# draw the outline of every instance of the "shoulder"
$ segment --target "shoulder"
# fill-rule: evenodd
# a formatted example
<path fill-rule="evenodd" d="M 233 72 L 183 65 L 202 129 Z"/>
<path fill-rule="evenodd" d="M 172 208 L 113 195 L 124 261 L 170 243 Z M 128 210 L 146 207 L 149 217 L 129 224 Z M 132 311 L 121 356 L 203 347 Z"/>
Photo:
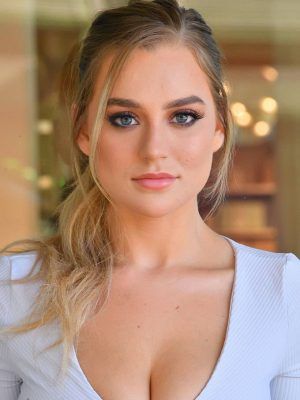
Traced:
<path fill-rule="evenodd" d="M 284 390 L 288 390 L 288 385 L 293 385 L 297 382 L 290 378 L 300 378 L 300 343 L 299 339 L 300 335 L 300 259 L 293 253 L 286 253 L 286 261 L 284 265 L 284 291 L 286 318 L 286 332 L 287 330 L 285 352 L 283 356 L 282 363 L 278 374 L 273 381 L 271 385 L 272 390 L 278 392 L 284 387 Z M 298 391 L 300 395 L 300 386 L 297 386 Z"/>
<path fill-rule="evenodd" d="M 293 253 L 277 252 L 259 249 L 233 241 L 232 242 L 237 258 L 237 263 L 239 267 L 239 272 L 243 283 L 248 285 L 252 291 L 262 290 L 267 295 L 272 298 L 276 295 L 284 301 L 291 303 L 299 302 L 300 290 L 300 261 L 297 256 Z"/>
<path fill-rule="evenodd" d="M 36 252 L 28 252 L 20 253 L 9 255 L 0 255 L 0 280 L 15 279 L 19 279 L 25 277 L 30 271 L 33 265 L 36 260 L 37 256 Z"/>
<path fill-rule="evenodd" d="M 285 295 L 287 303 L 288 311 L 289 315 L 291 316 L 298 312 L 299 325 L 300 327 L 300 259 L 293 253 L 286 253 L 286 260 L 284 273 L 285 277 Z"/>
<path fill-rule="evenodd" d="M 299 314 L 299 322 L 300 320 L 300 260 L 297 255 L 291 252 L 287 253 L 281 252 L 275 252 L 259 249 L 236 242 L 234 242 L 242 264 L 249 264 L 249 270 L 254 271 L 256 276 L 260 273 L 266 272 L 268 278 L 273 277 L 276 284 L 281 281 L 284 297 L 290 314 L 298 310 Z"/>
<path fill-rule="evenodd" d="M 286 261 L 285 266 L 287 273 L 297 280 L 299 283 L 300 275 L 300 259 L 293 253 L 285 253 L 286 257 Z"/>
<path fill-rule="evenodd" d="M 300 276 L 298 276 L 300 273 L 300 260 L 294 253 L 280 252 L 275 252 L 256 248 L 239 243 L 236 242 L 241 254 L 245 257 L 253 257 L 258 260 L 264 261 L 269 264 L 274 265 L 279 265 L 283 271 L 284 275 L 291 275 L 299 280 Z"/>
<path fill-rule="evenodd" d="M 38 268 L 40 264 L 36 263 L 37 257 L 36 252 L 27 252 L 25 253 L 21 253 L 10 255 L 1 255 L 0 258 L 0 326 L 14 321 L 20 316 L 29 310 L 33 299 L 34 294 L 36 294 L 39 285 L 35 282 L 17 283 L 13 283 L 14 280 L 23 278 L 28 275 L 31 271 L 35 271 L 35 267 Z"/>
<path fill-rule="evenodd" d="M 281 315 L 286 322 L 286 326 L 289 327 L 289 336 L 298 336 L 295 340 L 300 344 L 298 337 L 300 337 L 300 260 L 295 253 L 275 252 L 259 249 L 236 242 L 232 242 L 235 247 L 239 266 L 240 279 L 239 281 L 242 288 L 243 295 L 257 301 L 256 311 L 263 306 L 267 305 L 272 312 L 276 309 L 276 318 Z M 299 348 L 299 358 L 300 356 L 300 346 Z"/>
<path fill-rule="evenodd" d="M 289 255 L 293 255 L 293 253 L 277 252 L 261 249 L 249 246 L 235 241 L 231 239 L 230 240 L 232 243 L 236 255 L 239 261 L 239 264 L 243 264 L 249 266 L 249 270 L 258 268 L 261 272 L 269 270 L 277 271 L 282 273 L 285 265 L 287 261 Z"/>

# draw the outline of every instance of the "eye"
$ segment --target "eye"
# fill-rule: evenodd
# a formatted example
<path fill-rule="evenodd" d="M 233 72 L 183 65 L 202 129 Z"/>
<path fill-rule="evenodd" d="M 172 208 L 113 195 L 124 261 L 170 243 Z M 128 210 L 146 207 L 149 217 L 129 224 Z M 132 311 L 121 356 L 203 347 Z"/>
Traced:
<path fill-rule="evenodd" d="M 193 125 L 197 120 L 202 119 L 205 115 L 192 110 L 184 110 L 173 114 L 173 119 L 176 118 L 178 122 L 172 122 L 172 124 L 175 124 L 181 127 L 187 127 Z M 140 125 L 136 123 L 131 124 L 132 120 L 136 120 L 135 115 L 131 113 L 126 111 L 127 112 L 122 112 L 111 115 L 109 115 L 107 119 L 113 126 L 120 128 L 128 128 L 135 125 Z M 117 122 L 118 119 L 121 122 Z M 178 118 L 179 115 L 179 120 Z"/>
<path fill-rule="evenodd" d="M 205 116 L 204 115 L 199 113 L 192 110 L 184 110 L 186 111 L 177 112 L 174 116 L 174 118 L 180 117 L 177 123 L 182 126 L 185 127 L 193 125 L 196 121 L 203 118 Z M 187 123 L 186 121 L 190 118 L 190 119 Z"/>
<path fill-rule="evenodd" d="M 108 119 L 110 123 L 114 126 L 118 127 L 123 128 L 129 127 L 135 125 L 139 125 L 137 124 L 130 124 L 131 119 L 135 119 L 135 116 L 132 114 L 128 112 L 122 112 L 120 113 L 114 114 L 109 116 Z M 121 122 L 121 124 L 116 122 L 119 118 Z"/>

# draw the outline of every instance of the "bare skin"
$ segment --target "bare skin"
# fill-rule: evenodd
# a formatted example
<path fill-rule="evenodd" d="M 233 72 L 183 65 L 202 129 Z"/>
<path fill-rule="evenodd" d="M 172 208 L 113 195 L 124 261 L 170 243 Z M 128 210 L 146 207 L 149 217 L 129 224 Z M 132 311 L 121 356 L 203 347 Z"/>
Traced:
<path fill-rule="evenodd" d="M 125 111 L 135 114 L 124 119 L 118 116 L 116 123 L 123 126 L 129 123 L 130 127 L 115 127 L 106 119 L 101 134 L 97 170 L 102 184 L 117 205 L 118 215 L 126 230 L 127 239 L 124 255 L 127 261 L 114 270 L 111 295 L 108 303 L 102 311 L 86 323 L 81 332 L 77 355 L 81 367 L 91 385 L 103 400 L 116 400 L 121 398 L 133 400 L 192 400 L 200 393 L 212 374 L 223 347 L 227 325 L 234 274 L 234 252 L 228 241 L 210 229 L 198 214 L 197 195 L 205 185 L 209 176 L 213 155 L 224 143 L 224 132 L 217 118 L 213 100 L 205 75 L 189 50 L 181 45 L 162 45 L 153 51 L 135 50 L 127 61 L 110 97 L 132 99 L 142 105 L 138 108 L 115 105 L 108 107 L 106 116 Z M 95 94 L 90 104 L 87 122 L 78 139 L 78 145 L 85 154 L 89 154 L 89 138 L 97 107 L 97 98 L 103 86 L 107 69 L 111 60 L 107 58 L 95 85 Z M 172 173 L 178 177 L 172 185 L 159 191 L 141 188 L 131 179 L 142 173 L 161 171 Z M 164 109 L 164 104 L 176 99 L 192 96 L 198 95 L 205 104 L 195 102 L 189 105 Z M 204 115 L 190 126 L 185 125 L 194 118 L 184 113 L 188 109 Z"/>

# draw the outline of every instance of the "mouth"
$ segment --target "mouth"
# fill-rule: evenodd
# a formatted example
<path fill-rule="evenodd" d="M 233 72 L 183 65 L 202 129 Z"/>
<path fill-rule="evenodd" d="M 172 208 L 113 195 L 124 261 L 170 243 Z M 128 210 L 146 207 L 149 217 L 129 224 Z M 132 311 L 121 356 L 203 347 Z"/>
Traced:
<path fill-rule="evenodd" d="M 169 186 L 173 184 L 177 178 L 178 177 L 164 177 L 160 178 L 144 178 L 134 179 L 135 182 L 139 185 L 145 188 L 150 189 L 161 189 Z"/>
<path fill-rule="evenodd" d="M 173 179 L 177 177 L 169 173 L 165 172 L 161 172 L 159 173 L 147 173 L 139 176 L 135 178 L 133 178 L 134 180 L 145 179 L 156 179 L 154 180 L 161 179 Z"/>

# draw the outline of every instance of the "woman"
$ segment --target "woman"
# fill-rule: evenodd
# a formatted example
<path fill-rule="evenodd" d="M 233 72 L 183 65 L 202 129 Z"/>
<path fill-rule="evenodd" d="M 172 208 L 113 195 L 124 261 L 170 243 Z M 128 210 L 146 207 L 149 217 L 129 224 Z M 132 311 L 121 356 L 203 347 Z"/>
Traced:
<path fill-rule="evenodd" d="M 1 400 L 23 399 L 186 400 L 235 400 L 298 399 L 300 394 L 300 260 L 292 253 L 276 253 L 251 248 L 213 231 L 205 222 L 224 200 L 234 141 L 220 61 L 221 57 L 211 31 L 199 13 L 179 6 L 176 0 L 130 1 L 128 5 L 98 13 L 77 51 L 73 52 L 66 65 L 61 93 L 71 114 L 72 128 L 72 157 L 75 177 L 73 189 L 58 210 L 58 234 L 45 240 L 28 240 L 21 249 L 2 252 L 0 273 L 3 284 L 0 291 L 1 319 L 0 378 Z"/>

